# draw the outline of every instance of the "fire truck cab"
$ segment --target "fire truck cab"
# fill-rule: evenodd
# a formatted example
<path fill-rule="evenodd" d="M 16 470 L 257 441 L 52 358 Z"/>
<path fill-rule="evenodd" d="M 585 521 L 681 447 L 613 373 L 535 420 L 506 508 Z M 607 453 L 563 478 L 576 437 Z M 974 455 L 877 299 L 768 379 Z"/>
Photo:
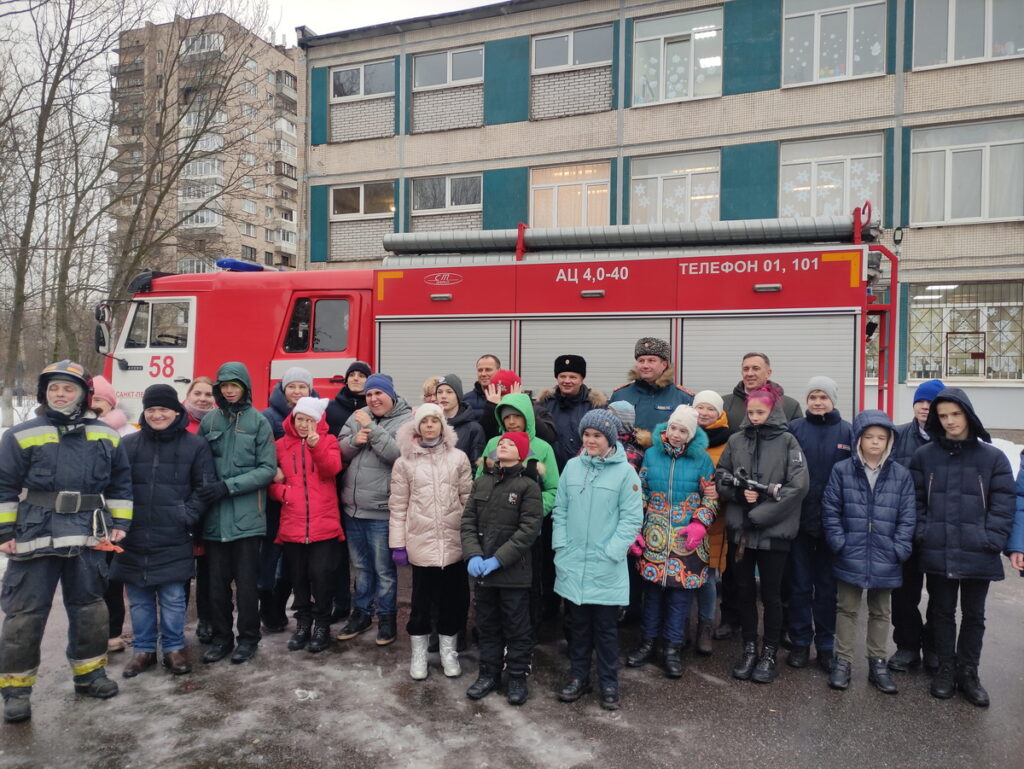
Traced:
<path fill-rule="evenodd" d="M 122 329 L 109 352 L 108 371 L 119 397 L 136 407 L 146 386 L 156 382 L 172 383 L 183 394 L 194 375 L 215 376 L 218 365 L 231 359 L 245 362 L 253 378 L 254 404 L 264 408 L 269 392 L 289 366 L 300 365 L 312 371 L 318 393 L 329 398 L 341 387 L 346 367 L 357 358 L 394 377 L 398 393 L 418 403 L 423 379 L 454 372 L 471 388 L 477 357 L 491 353 L 520 374 L 527 389 L 536 390 L 553 385 L 553 360 L 567 352 L 584 356 L 588 363 L 587 385 L 608 393 L 626 382 L 636 339 L 650 335 L 670 341 L 677 381 L 689 388 L 729 392 L 736 384 L 743 353 L 760 350 L 770 356 L 774 379 L 800 399 L 805 382 L 816 373 L 830 376 L 840 384 L 840 409 L 848 415 L 865 406 L 866 342 L 869 328 L 878 332 L 878 407 L 892 412 L 896 258 L 874 241 L 877 235 L 868 210 L 850 216 L 716 222 L 707 225 L 623 226 L 592 228 L 406 233 L 386 236 L 384 245 L 393 254 L 375 271 L 259 272 L 140 276 Z M 881 274 L 890 288 L 884 303 L 876 302 L 873 290 Z"/>

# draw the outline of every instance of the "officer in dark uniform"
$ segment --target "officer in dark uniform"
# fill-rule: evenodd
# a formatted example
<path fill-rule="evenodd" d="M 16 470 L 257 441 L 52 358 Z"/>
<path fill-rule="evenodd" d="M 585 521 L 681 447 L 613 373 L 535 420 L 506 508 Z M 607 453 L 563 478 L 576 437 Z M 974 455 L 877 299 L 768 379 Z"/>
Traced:
<path fill-rule="evenodd" d="M 67 653 L 77 692 L 103 700 L 118 694 L 117 684 L 105 676 L 108 615 L 103 596 L 106 585 L 107 564 L 104 552 L 125 536 L 132 519 L 132 482 L 128 458 L 117 431 L 98 420 L 91 408 L 92 378 L 82 365 L 66 360 L 47 366 L 39 376 L 36 417 L 7 431 L 0 443 L 0 549 L 9 559 L 4 578 L 0 606 L 5 615 L 0 642 L 0 689 L 4 702 L 4 719 L 11 723 L 31 718 L 29 698 L 37 676 L 42 636 L 57 586 L 60 582 L 69 623 Z"/>

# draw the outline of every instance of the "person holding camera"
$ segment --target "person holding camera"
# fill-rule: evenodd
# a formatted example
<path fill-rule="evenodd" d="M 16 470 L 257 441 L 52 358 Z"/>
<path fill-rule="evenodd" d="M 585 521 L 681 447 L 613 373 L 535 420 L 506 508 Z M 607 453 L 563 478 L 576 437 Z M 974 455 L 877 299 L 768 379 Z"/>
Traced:
<path fill-rule="evenodd" d="M 808 491 L 809 481 L 806 463 L 799 442 L 787 429 L 787 419 L 781 408 L 781 392 L 777 387 L 769 386 L 752 390 L 747 397 L 746 414 L 739 431 L 731 436 L 717 466 L 717 481 L 720 498 L 724 503 L 729 542 L 728 567 L 736 576 L 743 643 L 743 657 L 731 672 L 738 679 L 770 684 L 777 676 L 776 656 L 783 627 L 781 587 L 790 544 L 799 531 L 802 502 Z M 760 657 L 757 650 L 758 623 L 756 574 L 760 575 L 761 595 L 764 606 L 764 634 Z"/>

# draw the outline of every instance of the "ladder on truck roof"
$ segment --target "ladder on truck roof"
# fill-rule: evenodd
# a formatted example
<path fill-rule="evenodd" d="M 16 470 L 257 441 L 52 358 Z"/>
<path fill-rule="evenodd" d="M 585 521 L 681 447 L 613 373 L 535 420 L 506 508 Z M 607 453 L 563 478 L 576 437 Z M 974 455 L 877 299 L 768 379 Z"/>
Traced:
<path fill-rule="evenodd" d="M 521 222 L 517 229 L 491 230 L 460 230 L 388 234 L 382 243 L 391 254 L 382 261 L 385 268 L 411 268 L 563 261 L 641 259 L 678 256 L 681 250 L 715 253 L 754 246 L 778 247 L 829 243 L 868 244 L 867 287 L 861 318 L 860 370 L 865 372 L 867 339 L 877 333 L 878 347 L 877 407 L 892 417 L 894 404 L 898 259 L 887 247 L 876 243 L 881 233 L 880 222 L 872 219 L 872 207 L 868 201 L 849 215 L 740 220 L 670 225 L 626 225 L 595 227 L 531 228 Z M 883 257 L 889 262 L 887 302 L 880 303 L 872 288 L 884 271 Z M 858 403 L 865 404 L 866 384 L 861 376 Z"/>

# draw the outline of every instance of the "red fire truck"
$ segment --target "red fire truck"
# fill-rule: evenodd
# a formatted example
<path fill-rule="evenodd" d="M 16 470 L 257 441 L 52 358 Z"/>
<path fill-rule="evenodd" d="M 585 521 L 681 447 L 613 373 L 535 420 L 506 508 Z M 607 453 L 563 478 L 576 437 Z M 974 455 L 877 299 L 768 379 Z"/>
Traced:
<path fill-rule="evenodd" d="M 340 388 L 348 365 L 357 358 L 394 377 L 398 392 L 418 403 L 422 381 L 429 376 L 456 372 L 470 388 L 478 356 L 494 353 L 534 391 L 553 384 L 553 359 L 568 352 L 583 355 L 588 363 L 587 384 L 607 392 L 626 382 L 635 340 L 648 335 L 671 342 L 678 381 L 693 389 L 731 390 L 737 382 L 742 354 L 756 349 L 771 356 L 774 380 L 798 394 L 810 376 L 824 373 L 840 383 L 840 407 L 847 415 L 865 406 L 866 339 L 875 332 L 878 346 L 878 406 L 892 412 L 897 260 L 881 245 L 867 205 L 850 216 L 732 221 L 698 225 L 620 226 L 591 228 L 405 233 L 386 236 L 384 245 L 391 253 L 380 269 L 292 272 L 240 271 L 179 275 L 141 273 L 132 286 L 134 295 L 115 341 L 111 342 L 111 305 L 99 306 L 98 346 L 108 357 L 107 372 L 119 396 L 136 414 L 144 388 L 158 382 L 173 384 L 183 394 L 193 376 L 215 376 L 219 364 L 231 360 L 244 361 L 253 377 L 254 403 L 262 409 L 272 388 L 287 368 L 299 364 L 312 372 L 320 395 L 330 397 Z"/>

